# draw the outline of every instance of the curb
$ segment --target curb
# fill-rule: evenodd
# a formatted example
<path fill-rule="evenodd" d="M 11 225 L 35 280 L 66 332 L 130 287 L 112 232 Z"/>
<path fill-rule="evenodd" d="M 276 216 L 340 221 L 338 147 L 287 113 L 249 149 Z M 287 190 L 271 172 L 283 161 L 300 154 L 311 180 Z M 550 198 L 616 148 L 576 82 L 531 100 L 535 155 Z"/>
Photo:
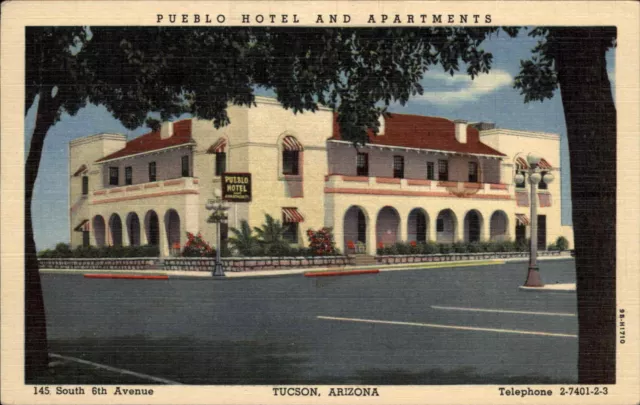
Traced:
<path fill-rule="evenodd" d="M 378 269 L 372 269 L 370 270 L 363 270 L 341 271 L 325 271 L 305 272 L 303 277 L 318 277 L 339 276 L 359 275 L 368 274 L 377 274 L 381 271 Z"/>
<path fill-rule="evenodd" d="M 529 292 L 555 293 L 576 293 L 576 284 L 566 283 L 568 284 L 548 284 L 541 287 L 535 287 L 519 286 L 518 289 L 522 291 Z"/>
<path fill-rule="evenodd" d="M 123 274 L 83 274 L 84 278 L 97 279 L 141 279 L 164 280 L 168 280 L 170 276 L 166 275 L 145 275 Z"/>

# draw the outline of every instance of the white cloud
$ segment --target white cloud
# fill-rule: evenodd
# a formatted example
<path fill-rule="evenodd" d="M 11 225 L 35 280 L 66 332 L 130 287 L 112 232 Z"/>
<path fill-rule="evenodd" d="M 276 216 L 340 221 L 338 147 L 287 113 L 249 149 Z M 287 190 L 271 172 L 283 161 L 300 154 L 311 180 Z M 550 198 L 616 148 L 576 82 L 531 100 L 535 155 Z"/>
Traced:
<path fill-rule="evenodd" d="M 503 87 L 512 85 L 514 78 L 507 72 L 503 70 L 493 70 L 486 74 L 481 74 L 473 80 L 464 72 L 456 72 L 453 77 L 449 74 L 442 72 L 426 73 L 425 78 L 431 83 L 424 83 L 424 94 L 415 98 L 418 101 L 422 100 L 437 104 L 457 104 L 476 100 Z M 457 89 L 447 89 L 455 85 Z"/>

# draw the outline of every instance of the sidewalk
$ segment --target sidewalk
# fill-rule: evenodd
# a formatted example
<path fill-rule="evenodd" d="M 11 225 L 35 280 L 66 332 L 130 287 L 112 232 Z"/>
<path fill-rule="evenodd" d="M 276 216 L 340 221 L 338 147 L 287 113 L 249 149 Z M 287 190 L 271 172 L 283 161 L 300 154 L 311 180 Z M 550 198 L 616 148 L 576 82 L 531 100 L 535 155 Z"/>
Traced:
<path fill-rule="evenodd" d="M 218 280 L 227 280 L 247 278 L 279 277 L 297 275 L 316 275 L 324 272 L 339 273 L 334 275 L 346 275 L 350 273 L 361 274 L 369 274 L 373 272 L 363 272 L 363 270 L 378 270 L 379 272 L 394 271 L 429 270 L 474 266 L 499 265 L 508 262 L 526 262 L 528 258 L 513 258 L 509 259 L 472 260 L 449 262 L 437 262 L 402 264 L 357 266 L 289 269 L 283 270 L 263 270 L 247 272 L 226 272 L 224 278 L 214 278 Z M 41 269 L 40 272 L 47 274 L 71 274 L 96 275 L 101 274 L 105 276 L 109 274 L 118 275 L 146 276 L 156 279 L 163 275 L 170 279 L 181 278 L 213 278 L 211 272 L 193 271 L 149 270 L 144 271 L 138 270 L 85 269 Z M 572 258 L 563 256 L 540 257 L 538 261 L 555 260 L 566 260 Z"/>

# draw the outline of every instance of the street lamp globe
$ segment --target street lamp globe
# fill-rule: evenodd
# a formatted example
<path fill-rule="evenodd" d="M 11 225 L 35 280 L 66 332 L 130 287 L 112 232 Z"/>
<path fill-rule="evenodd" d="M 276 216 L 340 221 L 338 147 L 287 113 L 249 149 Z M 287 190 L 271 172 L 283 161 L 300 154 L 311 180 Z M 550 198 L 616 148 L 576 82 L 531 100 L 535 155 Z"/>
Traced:
<path fill-rule="evenodd" d="M 555 178 L 552 173 L 546 173 L 543 177 L 543 179 L 545 183 L 549 184 L 553 182 Z"/>
<path fill-rule="evenodd" d="M 527 161 L 531 168 L 533 168 L 537 166 L 541 159 L 541 157 L 533 153 L 529 153 L 527 156 Z"/>
<path fill-rule="evenodd" d="M 532 183 L 530 184 L 538 185 L 541 180 L 542 176 L 538 172 L 533 172 L 529 177 L 529 181 Z"/>
<path fill-rule="evenodd" d="M 525 177 L 523 174 L 519 173 L 515 175 L 514 179 L 516 183 L 517 184 L 519 185 L 524 183 L 525 179 Z"/>
<path fill-rule="evenodd" d="M 214 196 L 217 198 L 221 198 L 222 194 L 220 189 L 216 188 L 215 190 L 214 188 Z"/>

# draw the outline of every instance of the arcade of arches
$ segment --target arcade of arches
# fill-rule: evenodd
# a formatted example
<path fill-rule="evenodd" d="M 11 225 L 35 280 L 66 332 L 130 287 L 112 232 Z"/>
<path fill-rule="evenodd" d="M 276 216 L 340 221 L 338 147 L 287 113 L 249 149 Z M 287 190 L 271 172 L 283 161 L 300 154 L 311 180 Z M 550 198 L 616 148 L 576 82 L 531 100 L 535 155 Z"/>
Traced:
<path fill-rule="evenodd" d="M 385 206 L 372 215 L 362 207 L 353 205 L 345 213 L 343 219 L 343 230 L 344 234 L 343 247 L 347 252 L 354 244 L 359 243 L 371 247 L 372 242 L 375 247 L 392 245 L 397 242 L 406 241 L 426 242 L 432 240 L 438 243 L 452 243 L 457 241 L 472 242 L 477 242 L 485 239 L 485 227 L 489 227 L 487 235 L 490 241 L 501 241 L 510 239 L 509 228 L 509 222 L 507 214 L 501 210 L 494 211 L 488 220 L 477 210 L 473 209 L 459 216 L 452 209 L 444 209 L 431 216 L 424 208 L 415 208 L 411 210 L 406 218 L 402 218 L 398 211 L 390 206 Z M 369 240 L 373 234 L 368 233 L 370 225 L 375 227 L 375 240 Z"/>
<path fill-rule="evenodd" d="M 123 220 L 118 213 L 112 214 L 107 220 L 101 215 L 94 216 L 92 220 L 92 228 L 95 245 L 99 247 L 108 246 L 133 246 L 148 245 L 161 246 L 162 238 L 166 238 L 167 247 L 181 246 L 181 221 L 180 216 L 176 210 L 170 209 L 160 216 L 155 210 L 149 210 L 141 217 L 135 212 L 129 212 Z"/>

